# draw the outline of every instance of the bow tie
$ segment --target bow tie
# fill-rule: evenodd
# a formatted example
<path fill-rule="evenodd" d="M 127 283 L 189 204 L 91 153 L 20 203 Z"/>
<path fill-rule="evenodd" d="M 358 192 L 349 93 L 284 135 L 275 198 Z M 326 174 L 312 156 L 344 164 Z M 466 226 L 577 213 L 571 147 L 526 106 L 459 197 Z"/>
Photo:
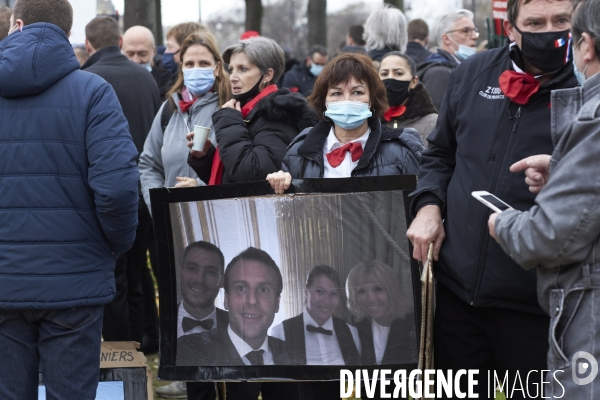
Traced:
<path fill-rule="evenodd" d="M 200 327 L 207 331 L 211 330 L 214 324 L 214 320 L 212 319 L 207 319 L 199 321 L 191 318 L 185 317 L 184 316 L 182 323 L 182 327 L 184 332 L 187 332 L 197 327 Z"/>
<path fill-rule="evenodd" d="M 249 360 L 252 365 L 264 365 L 263 355 L 265 351 L 261 349 L 262 350 L 257 350 L 251 351 L 244 356 Z"/>
<path fill-rule="evenodd" d="M 527 104 L 531 96 L 538 92 L 540 85 L 539 81 L 536 80 L 534 76 L 528 73 L 521 73 L 509 70 L 502 73 L 499 79 L 500 88 L 505 95 L 507 97 L 515 103 L 521 105 Z"/>
<path fill-rule="evenodd" d="M 363 149 L 361 144 L 356 142 L 351 142 L 326 154 L 329 163 L 333 168 L 337 168 L 343 161 L 345 157 L 345 152 L 350 152 L 353 163 L 354 162 L 359 160 L 363 153 Z"/>
<path fill-rule="evenodd" d="M 321 327 L 317 327 L 310 325 L 306 325 L 306 329 L 308 332 L 319 333 L 331 336 L 333 334 L 332 330 L 328 330 Z"/>

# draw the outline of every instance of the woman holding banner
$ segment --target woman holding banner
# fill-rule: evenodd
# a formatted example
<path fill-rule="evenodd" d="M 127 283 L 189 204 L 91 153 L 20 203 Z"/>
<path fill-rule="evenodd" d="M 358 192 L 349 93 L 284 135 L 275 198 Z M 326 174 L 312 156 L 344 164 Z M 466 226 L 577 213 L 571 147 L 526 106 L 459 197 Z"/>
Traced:
<path fill-rule="evenodd" d="M 413 339 L 416 333 L 408 334 L 404 320 L 406 313 L 405 304 L 402 300 L 402 292 L 399 282 L 399 278 L 387 264 L 374 260 L 359 262 L 351 271 L 346 282 L 346 290 L 348 294 L 348 305 L 354 317 L 361 343 L 361 364 L 366 365 L 399 364 L 417 361 L 407 359 L 405 354 L 416 354 L 416 343 Z"/>
<path fill-rule="evenodd" d="M 321 265 L 313 267 L 308 276 L 305 291 L 305 309 L 302 314 L 284 321 L 272 329 L 272 335 L 286 342 L 290 347 L 297 360 L 293 361 L 292 365 L 358 365 L 360 361 L 360 342 L 357 329 L 347 323 L 342 319 L 345 315 L 345 297 L 342 285 L 337 272 L 328 266 Z"/>
<path fill-rule="evenodd" d="M 408 128 L 401 130 L 390 130 L 380 123 L 380 118 L 388 108 L 386 90 L 370 58 L 358 53 L 347 53 L 339 56 L 327 64 L 315 83 L 314 91 L 308 99 L 321 121 L 312 128 L 306 129 L 295 138 L 283 159 L 282 171 L 268 175 L 267 179 L 277 194 L 282 194 L 289 187 L 292 178 L 333 178 L 357 176 L 372 176 L 414 174 L 418 174 L 420 155 L 425 149 L 416 130 Z"/>

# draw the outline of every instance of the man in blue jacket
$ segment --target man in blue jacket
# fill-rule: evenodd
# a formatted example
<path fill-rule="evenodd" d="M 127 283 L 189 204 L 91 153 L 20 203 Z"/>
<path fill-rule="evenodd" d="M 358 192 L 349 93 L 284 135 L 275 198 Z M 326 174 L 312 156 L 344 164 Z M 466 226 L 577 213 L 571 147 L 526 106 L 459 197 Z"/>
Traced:
<path fill-rule="evenodd" d="M 0 228 L 0 382 L 0 399 L 37 399 L 38 365 L 42 369 L 47 398 L 94 399 L 99 378 L 100 349 L 103 307 L 115 294 L 114 269 L 116 255 L 127 251 L 133 243 L 137 224 L 138 184 L 139 174 L 135 161 L 137 154 L 118 100 L 111 86 L 99 76 L 81 71 L 68 38 L 73 23 L 73 11 L 68 0 L 19 0 L 15 6 L 8 37 L 0 43 Z"/>

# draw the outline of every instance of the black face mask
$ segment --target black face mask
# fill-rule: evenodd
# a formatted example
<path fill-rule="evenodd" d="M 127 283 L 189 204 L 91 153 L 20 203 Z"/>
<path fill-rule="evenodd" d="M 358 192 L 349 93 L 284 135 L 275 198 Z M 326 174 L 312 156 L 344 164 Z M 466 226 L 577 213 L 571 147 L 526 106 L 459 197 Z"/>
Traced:
<path fill-rule="evenodd" d="M 233 94 L 234 99 L 241 103 L 241 107 L 242 107 L 251 100 L 258 95 L 260 85 L 264 76 L 261 76 L 257 83 L 248 91 L 244 93 L 238 94 Z"/>
<path fill-rule="evenodd" d="M 387 93 L 388 103 L 390 107 L 401 105 L 409 96 L 409 86 L 412 81 L 402 81 L 391 78 L 382 81 L 386 88 Z"/>
<path fill-rule="evenodd" d="M 552 72 L 560 69 L 571 60 L 570 30 L 555 32 L 534 33 L 532 32 L 523 32 L 514 25 L 515 29 L 522 35 L 521 51 L 523 58 L 533 66 L 545 72 Z"/>

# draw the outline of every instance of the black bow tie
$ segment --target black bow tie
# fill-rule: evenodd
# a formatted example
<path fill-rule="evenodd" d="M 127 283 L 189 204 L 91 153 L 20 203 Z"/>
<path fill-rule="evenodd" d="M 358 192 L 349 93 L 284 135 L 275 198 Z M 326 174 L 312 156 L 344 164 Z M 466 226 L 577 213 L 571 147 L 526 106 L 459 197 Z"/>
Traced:
<path fill-rule="evenodd" d="M 263 355 L 265 351 L 261 349 L 262 350 L 257 350 L 251 351 L 244 356 L 249 360 L 252 365 L 264 365 Z"/>
<path fill-rule="evenodd" d="M 201 327 L 202 328 L 206 331 L 211 330 L 214 324 L 214 320 L 212 319 L 207 319 L 199 321 L 191 318 L 185 317 L 184 316 L 182 323 L 182 327 L 184 332 L 187 332 L 197 327 Z"/>
<path fill-rule="evenodd" d="M 333 334 L 332 330 L 328 330 L 321 327 L 317 327 L 310 325 L 306 325 L 306 329 L 308 332 L 319 333 L 331 336 Z"/>

